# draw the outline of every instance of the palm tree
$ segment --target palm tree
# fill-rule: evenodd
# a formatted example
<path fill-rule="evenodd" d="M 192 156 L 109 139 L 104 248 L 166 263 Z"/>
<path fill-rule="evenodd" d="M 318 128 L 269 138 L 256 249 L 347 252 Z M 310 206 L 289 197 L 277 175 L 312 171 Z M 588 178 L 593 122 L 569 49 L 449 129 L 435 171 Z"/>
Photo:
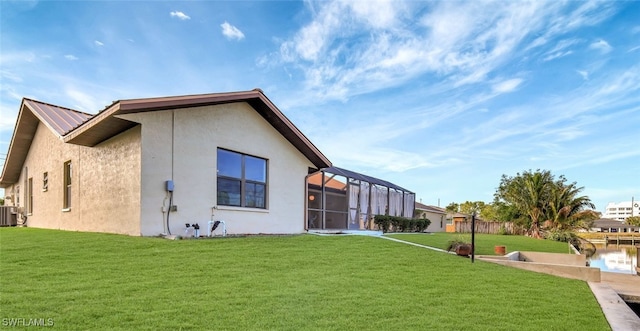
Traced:
<path fill-rule="evenodd" d="M 540 220 L 544 218 L 548 207 L 547 203 L 551 194 L 553 186 L 553 175 L 548 171 L 543 171 L 537 170 L 536 172 L 526 171 L 512 178 L 503 176 L 502 181 L 497 194 L 501 196 L 504 200 L 512 204 L 519 210 L 530 218 L 530 225 L 527 234 L 532 237 L 537 238 L 541 238 L 540 229 Z"/>
<path fill-rule="evenodd" d="M 551 228 L 571 230 L 578 228 L 589 228 L 592 221 L 598 218 L 597 212 L 593 210 L 595 207 L 588 196 L 580 196 L 579 194 L 585 187 L 577 187 L 576 183 L 565 184 L 565 180 L 562 176 L 559 181 L 555 183 L 549 202 L 547 220 Z"/>

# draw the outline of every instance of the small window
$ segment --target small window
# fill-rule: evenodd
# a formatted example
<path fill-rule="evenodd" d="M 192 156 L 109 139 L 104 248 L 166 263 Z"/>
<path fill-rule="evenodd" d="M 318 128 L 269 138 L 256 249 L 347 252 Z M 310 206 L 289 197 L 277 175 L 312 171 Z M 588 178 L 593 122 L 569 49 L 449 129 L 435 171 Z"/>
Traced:
<path fill-rule="evenodd" d="M 67 209 L 71 208 L 71 204 L 72 172 L 72 165 L 71 161 L 64 162 L 64 171 L 63 169 L 64 177 L 64 183 L 63 188 L 64 190 L 63 209 Z"/>
<path fill-rule="evenodd" d="M 44 192 L 48 191 L 48 172 L 44 172 L 43 175 L 43 182 L 42 191 Z"/>
<path fill-rule="evenodd" d="M 16 187 L 16 193 L 15 198 L 16 198 L 15 202 L 15 206 L 20 207 L 20 187 L 18 184 Z"/>
<path fill-rule="evenodd" d="M 28 214 L 32 214 L 33 210 L 33 178 L 29 178 L 28 180 L 27 193 L 27 198 L 28 196 L 27 203 L 27 212 Z"/>
<path fill-rule="evenodd" d="M 222 205 L 266 209 L 267 193 L 267 160 L 265 159 L 226 150 L 222 149 L 217 149 L 217 204 Z"/>

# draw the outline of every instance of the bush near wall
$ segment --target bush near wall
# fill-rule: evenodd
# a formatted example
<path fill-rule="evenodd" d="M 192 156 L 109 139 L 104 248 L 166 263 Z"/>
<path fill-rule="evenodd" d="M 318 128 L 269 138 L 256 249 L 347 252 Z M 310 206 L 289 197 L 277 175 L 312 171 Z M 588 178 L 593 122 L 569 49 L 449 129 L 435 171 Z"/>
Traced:
<path fill-rule="evenodd" d="M 379 215 L 374 216 L 374 222 L 384 233 L 392 231 L 395 232 L 422 232 L 431 224 L 430 220 L 425 218 L 419 219 L 410 219 L 402 217 L 397 216 Z"/>

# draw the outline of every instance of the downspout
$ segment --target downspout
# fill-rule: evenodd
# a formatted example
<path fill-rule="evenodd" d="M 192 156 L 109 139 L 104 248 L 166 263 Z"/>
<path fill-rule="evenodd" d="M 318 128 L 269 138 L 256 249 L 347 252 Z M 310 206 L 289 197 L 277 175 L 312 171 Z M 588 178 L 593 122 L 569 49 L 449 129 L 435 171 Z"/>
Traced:
<path fill-rule="evenodd" d="M 163 209 L 162 207 L 163 215 L 163 228 L 167 227 L 166 228 L 167 234 L 171 236 L 170 225 L 170 215 L 172 210 L 173 202 L 173 189 L 169 190 L 168 184 L 164 184 L 166 185 L 165 190 L 165 197 L 163 200 Z M 172 110 L 171 115 L 171 140 L 170 149 L 171 161 L 170 168 L 171 172 L 170 181 L 173 182 L 174 180 L 174 145 L 175 123 L 175 110 Z M 169 205 L 166 211 L 166 220 L 164 217 L 164 203 L 167 199 L 167 195 L 169 198 Z"/>
<path fill-rule="evenodd" d="M 175 110 L 176 109 L 172 110 L 171 131 L 171 146 L 170 150 L 171 156 L 171 181 L 174 182 L 174 146 L 175 124 Z M 169 192 L 169 206 L 167 210 L 167 216 L 166 221 L 167 233 L 171 236 L 170 225 L 170 215 L 172 210 L 173 204 L 173 189 Z"/>

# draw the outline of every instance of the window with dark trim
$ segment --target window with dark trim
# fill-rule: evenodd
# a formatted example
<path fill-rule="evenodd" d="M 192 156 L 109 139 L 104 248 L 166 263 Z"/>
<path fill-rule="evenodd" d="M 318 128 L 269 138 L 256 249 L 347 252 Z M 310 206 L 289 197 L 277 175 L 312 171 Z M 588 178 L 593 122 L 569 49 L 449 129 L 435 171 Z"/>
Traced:
<path fill-rule="evenodd" d="M 218 148 L 217 153 L 217 205 L 257 208 L 266 209 L 267 201 L 267 160 L 262 158 Z"/>
<path fill-rule="evenodd" d="M 33 178 L 28 178 L 27 193 L 28 200 L 27 201 L 27 212 L 28 214 L 32 214 L 33 210 Z"/>
<path fill-rule="evenodd" d="M 44 192 L 48 191 L 48 172 L 44 172 L 43 175 L 43 182 L 42 191 Z"/>
<path fill-rule="evenodd" d="M 63 209 L 68 209 L 71 207 L 71 203 L 72 173 L 72 165 L 71 161 L 68 161 L 64 163 L 64 183 L 63 188 L 64 192 Z"/>

